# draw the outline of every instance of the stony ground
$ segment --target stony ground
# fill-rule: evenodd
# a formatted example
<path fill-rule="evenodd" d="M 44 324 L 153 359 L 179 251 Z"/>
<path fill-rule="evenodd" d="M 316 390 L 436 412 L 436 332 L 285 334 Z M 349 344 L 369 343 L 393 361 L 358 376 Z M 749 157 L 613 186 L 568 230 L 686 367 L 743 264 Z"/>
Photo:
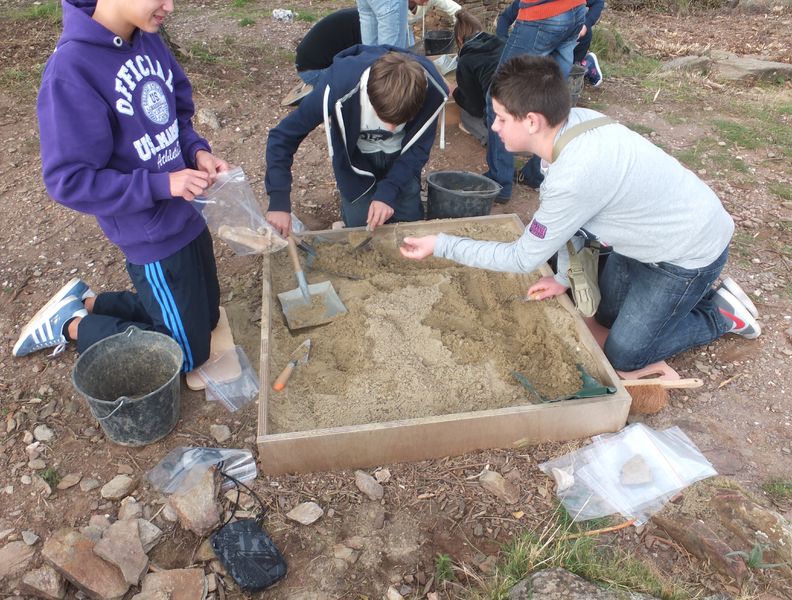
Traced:
<path fill-rule="evenodd" d="M 121 289 L 128 284 L 121 255 L 107 243 L 91 218 L 68 211 L 48 199 L 41 183 L 34 104 L 38 75 L 57 38 L 59 26 L 45 5 L 9 0 L 0 9 L 0 137 L 2 141 L 0 305 L 0 409 L 5 423 L 0 433 L 0 545 L 21 541 L 33 550 L 18 575 L 9 575 L 0 585 L 0 597 L 14 597 L 20 574 L 42 564 L 41 545 L 60 527 L 83 527 L 99 515 L 118 516 L 119 501 L 103 497 L 100 487 L 121 473 L 131 476 L 144 516 L 166 531 L 162 542 L 148 554 L 154 571 L 202 564 L 196 554 L 202 539 L 165 519 L 162 497 L 143 476 L 174 446 L 211 446 L 255 449 L 256 411 L 252 405 L 233 415 L 194 392 L 182 391 L 182 417 L 173 435 L 144 449 L 128 449 L 109 443 L 70 382 L 73 351 L 51 360 L 41 354 L 18 360 L 9 356 L 20 327 L 64 280 L 80 275 L 99 289 Z M 648 75 L 624 58 L 619 65 L 604 62 L 606 81 L 600 89 L 585 88 L 580 104 L 601 110 L 646 135 L 700 174 L 718 193 L 738 225 L 728 270 L 758 302 L 764 334 L 755 342 L 729 337 L 670 361 L 683 376 L 703 377 L 706 385 L 699 390 L 672 393 L 670 407 L 645 422 L 656 429 L 678 424 L 695 442 L 722 475 L 747 487 L 770 504 L 761 486 L 773 478 L 792 479 L 792 378 L 789 367 L 792 354 L 792 244 L 791 91 L 789 83 L 753 85 L 726 83 L 695 75 Z M 490 451 L 452 459 L 382 466 L 384 499 L 374 502 L 357 489 L 353 472 L 257 479 L 254 487 L 270 510 L 264 524 L 289 561 L 289 577 L 262 598 L 379 598 L 392 585 L 406 598 L 460 597 L 490 574 L 501 547 L 516 532 L 539 529 L 554 510 L 553 486 L 536 465 L 580 445 L 575 442 L 516 450 Z M 263 199 L 263 153 L 267 132 L 287 111 L 279 101 L 296 81 L 292 65 L 294 46 L 310 25 L 306 20 L 280 24 L 269 17 L 276 4 L 261 2 L 184 1 L 168 24 L 169 35 L 185 54 L 184 65 L 194 84 L 198 127 L 220 155 L 243 167 Z M 659 60 L 718 49 L 789 63 L 789 11 L 722 12 L 683 16 L 606 12 L 601 28 L 616 32 L 634 52 Z M 686 584 L 697 598 L 717 591 L 746 598 L 791 597 L 774 575 L 754 573 L 741 591 L 675 544 L 659 542 L 652 524 L 615 533 L 611 538 L 663 574 Z M 257 365 L 261 266 L 255 258 L 238 258 L 217 243 L 223 297 L 236 337 Z M 322 132 L 313 133 L 297 155 L 296 210 L 310 228 L 324 228 L 339 217 Z M 485 165 L 482 149 L 455 128 L 448 128 L 446 151 L 435 149 L 428 169 L 453 168 L 480 171 Z M 486 468 L 497 471 L 515 486 L 520 499 L 512 505 L 484 490 L 476 477 Z M 298 525 L 284 515 L 301 502 L 314 501 L 325 511 L 321 520 L 310 526 Z M 526 222 L 536 205 L 537 193 L 521 188 L 512 202 L 496 211 L 518 213 Z M 435 578 L 437 554 L 449 555 L 457 567 L 457 583 L 443 586 Z M 323 14 L 340 4 L 299 1 L 290 6 L 304 14 Z M 245 598 L 225 576 L 227 598 Z M 61 478 L 81 482 L 63 490 L 56 485 Z M 776 499 L 775 508 L 789 515 L 790 506 Z"/>

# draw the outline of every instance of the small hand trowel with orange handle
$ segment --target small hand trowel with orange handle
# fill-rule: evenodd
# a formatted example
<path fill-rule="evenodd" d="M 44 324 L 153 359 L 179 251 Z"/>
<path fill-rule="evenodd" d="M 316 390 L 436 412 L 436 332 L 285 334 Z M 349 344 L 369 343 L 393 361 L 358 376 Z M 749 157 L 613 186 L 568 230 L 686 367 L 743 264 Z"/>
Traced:
<path fill-rule="evenodd" d="M 311 339 L 309 338 L 301 343 L 292 353 L 288 362 L 273 384 L 273 391 L 282 391 L 285 387 L 296 366 L 308 363 L 311 346 Z"/>

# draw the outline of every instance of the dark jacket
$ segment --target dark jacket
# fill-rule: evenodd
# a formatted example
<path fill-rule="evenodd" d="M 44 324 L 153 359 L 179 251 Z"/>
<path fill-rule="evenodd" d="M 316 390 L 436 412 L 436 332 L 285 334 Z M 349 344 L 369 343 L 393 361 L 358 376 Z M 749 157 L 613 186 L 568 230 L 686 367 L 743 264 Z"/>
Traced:
<path fill-rule="evenodd" d="M 459 52 L 456 74 L 457 87 L 454 91 L 453 98 L 460 107 L 475 117 L 484 117 L 486 105 L 485 96 L 499 61 L 504 45 L 504 41 L 492 34 L 480 32 L 464 43 Z"/>
<path fill-rule="evenodd" d="M 447 88 L 431 61 L 422 56 L 411 55 L 426 69 L 428 82 L 426 98 L 423 107 L 415 119 L 405 124 L 401 153 L 385 176 L 378 181 L 366 167 L 367 162 L 357 147 L 361 123 L 360 80 L 362 75 L 376 60 L 389 51 L 410 54 L 405 50 L 390 46 L 370 46 L 358 45 L 338 54 L 330 67 L 322 76 L 311 93 L 302 100 L 297 109 L 271 130 L 267 142 L 265 187 L 270 198 L 269 211 L 289 211 L 292 182 L 291 169 L 294 155 L 303 139 L 314 129 L 324 121 L 336 181 L 342 197 L 352 200 L 357 199 L 376 185 L 374 198 L 392 207 L 403 183 L 420 177 L 421 170 L 427 161 L 434 141 L 438 117 L 447 99 Z"/>
<path fill-rule="evenodd" d="M 336 54 L 350 47 L 362 43 L 361 36 L 359 14 L 356 7 L 339 10 L 328 15 L 313 25 L 296 48 L 295 65 L 298 72 L 324 69 L 330 66 Z"/>

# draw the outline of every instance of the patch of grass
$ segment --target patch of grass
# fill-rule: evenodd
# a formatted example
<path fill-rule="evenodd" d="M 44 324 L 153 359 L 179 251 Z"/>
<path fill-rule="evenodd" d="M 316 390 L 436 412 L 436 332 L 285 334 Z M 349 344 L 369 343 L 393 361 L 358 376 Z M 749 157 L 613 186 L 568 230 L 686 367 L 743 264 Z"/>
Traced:
<path fill-rule="evenodd" d="M 623 61 L 625 57 L 633 53 L 633 51 L 626 42 L 618 30 L 602 24 L 593 29 L 592 39 L 590 50 L 596 54 L 600 62 L 614 63 Z"/>
<path fill-rule="evenodd" d="M 703 151 L 701 141 L 698 141 L 693 147 L 685 148 L 672 152 L 673 155 L 682 163 L 690 169 L 694 171 L 698 171 L 704 167 L 703 160 Z"/>
<path fill-rule="evenodd" d="M 3 68 L 0 72 L 0 86 L 8 91 L 13 91 L 26 97 L 35 97 L 39 86 L 44 66 L 43 62 L 42 64 L 34 64 L 31 69 L 21 69 L 14 67 Z"/>
<path fill-rule="evenodd" d="M 748 149 L 757 149 L 762 143 L 756 131 L 746 125 L 726 120 L 718 119 L 712 122 L 723 138 L 737 146 Z"/>
<path fill-rule="evenodd" d="M 294 11 L 296 14 L 296 20 L 301 21 L 309 22 L 313 22 L 317 21 L 319 17 L 315 13 L 307 11 L 302 11 L 300 12 Z"/>
<path fill-rule="evenodd" d="M 453 562 L 450 556 L 446 554 L 438 554 L 435 559 L 435 580 L 439 586 L 446 582 L 454 580 Z"/>
<path fill-rule="evenodd" d="M 779 502 L 783 503 L 788 502 L 792 502 L 792 481 L 780 478 L 774 478 L 762 484 L 761 489 L 775 502 Z"/>
<path fill-rule="evenodd" d="M 586 525 L 572 523 L 565 511 L 559 510 L 548 522 L 541 533 L 529 532 L 518 536 L 505 548 L 495 573 L 477 598 L 491 600 L 507 600 L 510 588 L 534 571 L 558 567 L 566 569 L 584 578 L 609 588 L 644 592 L 668 600 L 688 600 L 692 594 L 675 581 L 665 580 L 647 564 L 642 562 L 617 546 L 592 536 L 579 535 L 595 525 L 590 523 Z"/>
<path fill-rule="evenodd" d="M 609 71 L 613 76 L 630 77 L 644 79 L 656 71 L 662 63 L 656 59 L 635 54 L 631 54 L 627 60 L 620 63 L 609 64 Z"/>
<path fill-rule="evenodd" d="M 232 6 L 235 8 L 244 8 L 251 4 L 252 0 L 232 0 Z"/>
<path fill-rule="evenodd" d="M 687 117 L 678 114 L 670 113 L 665 116 L 666 121 L 669 125 L 676 126 L 681 125 L 687 123 L 688 121 Z"/>
<path fill-rule="evenodd" d="M 756 242 L 755 238 L 750 234 L 744 231 L 736 230 L 731 241 L 730 253 L 737 257 L 739 264 L 745 268 L 751 268 L 750 258 L 755 255 L 754 249 Z"/>
<path fill-rule="evenodd" d="M 651 128 L 637 123 L 626 123 L 625 125 L 630 129 L 644 136 L 649 136 L 655 130 Z"/>
<path fill-rule="evenodd" d="M 219 63 L 220 57 L 212 52 L 208 47 L 201 43 L 196 42 L 196 43 L 191 44 L 186 53 L 194 60 L 201 62 L 212 64 Z"/>
<path fill-rule="evenodd" d="M 764 146 L 788 157 L 792 157 L 792 136 L 789 132 L 792 128 L 785 115 L 792 114 L 792 106 L 782 102 L 777 102 L 772 98 L 763 98 L 758 102 L 733 102 L 729 107 L 729 112 L 735 120 L 739 120 L 745 127 L 749 127 L 754 137 L 755 148 Z"/>
<path fill-rule="evenodd" d="M 21 10 L 16 10 L 11 13 L 12 18 L 23 20 L 31 20 L 46 19 L 54 22 L 61 18 L 61 7 L 59 2 L 44 2 L 44 3 L 33 5 Z"/>
<path fill-rule="evenodd" d="M 245 18 L 240 19 L 238 23 L 240 27 L 245 27 L 254 25 L 257 22 L 253 19 L 248 17 L 243 17 Z"/>
<path fill-rule="evenodd" d="M 41 478 L 52 488 L 56 487 L 61 480 L 61 476 L 55 468 L 49 467 L 40 473 Z"/>

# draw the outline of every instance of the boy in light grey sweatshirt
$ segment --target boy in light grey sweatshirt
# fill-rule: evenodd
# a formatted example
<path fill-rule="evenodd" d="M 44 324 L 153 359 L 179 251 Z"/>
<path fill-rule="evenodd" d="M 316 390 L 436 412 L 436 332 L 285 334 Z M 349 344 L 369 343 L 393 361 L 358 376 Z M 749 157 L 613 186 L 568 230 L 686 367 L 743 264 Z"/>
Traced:
<path fill-rule="evenodd" d="M 470 266 L 498 271 L 530 273 L 558 252 L 558 273 L 553 277 L 545 277 L 528 289 L 528 294 L 540 300 L 564 293 L 568 287 L 566 242 L 582 228 L 613 248 L 600 278 L 601 303 L 595 316 L 597 322 L 611 330 L 603 350 L 615 369 L 631 371 L 697 346 L 707 344 L 729 331 L 753 339 L 760 334 L 756 310 L 747 295 L 729 278 L 716 288 L 712 287 L 726 262 L 734 224 L 715 193 L 691 171 L 638 134 L 614 122 L 589 129 L 569 141 L 554 159 L 553 148 L 560 135 L 576 124 L 604 116 L 592 110 L 570 108 L 568 91 L 557 66 L 550 58 L 526 56 L 513 58 L 498 69 L 491 87 L 496 116 L 493 126 L 509 151 L 529 151 L 541 157 L 545 178 L 540 190 L 540 206 L 522 236 L 513 243 L 476 241 L 443 234 L 406 239 L 401 251 L 408 258 L 420 259 L 432 254 Z"/>

